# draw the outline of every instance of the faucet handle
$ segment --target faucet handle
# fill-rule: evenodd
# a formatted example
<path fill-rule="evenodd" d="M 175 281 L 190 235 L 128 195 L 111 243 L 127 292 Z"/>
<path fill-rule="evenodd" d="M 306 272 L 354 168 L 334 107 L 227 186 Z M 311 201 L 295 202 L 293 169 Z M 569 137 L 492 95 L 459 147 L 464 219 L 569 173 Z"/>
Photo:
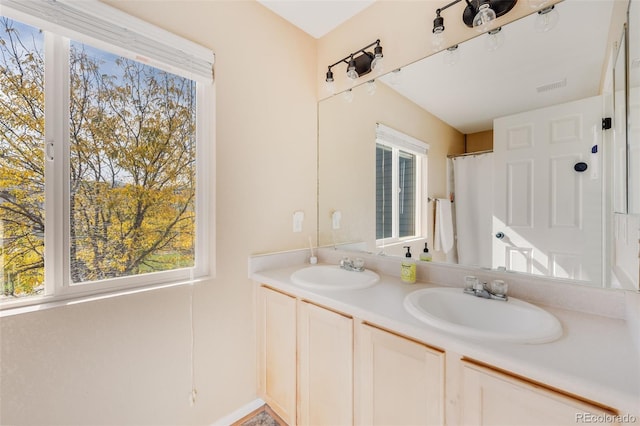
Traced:
<path fill-rule="evenodd" d="M 508 287 L 507 283 L 506 283 L 502 280 L 494 280 L 491 284 L 491 291 L 494 295 L 501 296 L 506 296 Z"/>
<path fill-rule="evenodd" d="M 480 291 L 485 289 L 485 283 L 482 282 L 478 280 L 479 281 L 474 282 L 473 285 L 473 289 L 476 290 Z"/>

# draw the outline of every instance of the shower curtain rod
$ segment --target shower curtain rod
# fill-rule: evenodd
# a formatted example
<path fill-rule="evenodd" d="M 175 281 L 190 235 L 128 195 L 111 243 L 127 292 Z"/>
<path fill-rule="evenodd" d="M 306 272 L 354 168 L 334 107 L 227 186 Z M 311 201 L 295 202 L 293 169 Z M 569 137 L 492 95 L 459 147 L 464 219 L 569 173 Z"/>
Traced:
<path fill-rule="evenodd" d="M 455 154 L 447 155 L 447 158 L 453 158 L 467 156 L 479 155 L 493 152 L 493 150 L 486 150 L 482 151 L 479 151 L 466 153 L 460 154 Z"/>

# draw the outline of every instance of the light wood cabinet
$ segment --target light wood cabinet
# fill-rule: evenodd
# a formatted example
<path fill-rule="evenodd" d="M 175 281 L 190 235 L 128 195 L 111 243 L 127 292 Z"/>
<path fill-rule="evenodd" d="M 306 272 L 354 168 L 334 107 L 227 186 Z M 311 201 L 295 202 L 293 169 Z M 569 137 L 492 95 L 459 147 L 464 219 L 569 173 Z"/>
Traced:
<path fill-rule="evenodd" d="M 258 358 L 259 392 L 262 399 L 286 422 L 290 425 L 294 425 L 296 418 L 296 299 L 288 295 L 260 286 L 257 295 L 258 319 Z"/>
<path fill-rule="evenodd" d="M 363 323 L 356 327 L 356 343 L 355 347 L 356 361 L 356 425 L 444 425 L 444 369 L 445 357 L 444 352 L 430 348 L 422 344 Z"/>
<path fill-rule="evenodd" d="M 442 425 L 446 422 L 455 425 L 573 425 L 583 423 L 615 424 L 617 413 L 613 410 L 480 363 L 451 352 L 444 352 L 354 318 L 260 285 L 257 292 L 258 385 L 260 397 L 289 425 L 315 426 L 370 425 Z"/>
<path fill-rule="evenodd" d="M 487 425 L 551 426 L 572 425 L 583 423 L 595 423 L 607 425 L 618 424 L 606 421 L 615 419 L 616 413 L 531 382 L 514 377 L 474 363 L 463 361 L 462 366 L 463 385 L 462 424 Z"/>
<path fill-rule="evenodd" d="M 353 322 L 351 318 L 300 300 L 298 307 L 298 381 L 299 403 L 298 423 L 302 425 L 329 425 L 336 426 L 353 424 Z"/>

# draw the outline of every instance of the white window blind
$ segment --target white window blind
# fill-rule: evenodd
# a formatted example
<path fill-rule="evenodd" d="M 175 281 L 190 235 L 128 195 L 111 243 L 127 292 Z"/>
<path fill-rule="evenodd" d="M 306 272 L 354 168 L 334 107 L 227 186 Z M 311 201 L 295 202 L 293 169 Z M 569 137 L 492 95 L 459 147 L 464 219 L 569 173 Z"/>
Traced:
<path fill-rule="evenodd" d="M 214 55 L 211 50 L 125 13 L 96 0 L 0 0 L 1 14 L 19 20 L 22 13 L 36 19 L 40 28 L 58 33 L 66 37 L 82 41 L 89 41 L 98 48 L 111 51 L 116 47 L 118 51 L 112 52 L 179 75 L 203 82 L 213 82 Z"/>
<path fill-rule="evenodd" d="M 380 123 L 376 123 L 376 138 L 378 143 L 381 143 L 394 146 L 398 148 L 422 155 L 427 155 L 430 146 L 426 143 Z"/>

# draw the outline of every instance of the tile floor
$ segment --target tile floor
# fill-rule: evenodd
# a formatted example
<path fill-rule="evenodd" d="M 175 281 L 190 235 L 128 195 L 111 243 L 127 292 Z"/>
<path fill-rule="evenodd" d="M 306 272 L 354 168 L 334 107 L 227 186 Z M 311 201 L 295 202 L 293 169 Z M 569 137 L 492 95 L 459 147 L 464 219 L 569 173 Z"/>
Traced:
<path fill-rule="evenodd" d="M 265 405 L 264 406 L 255 411 L 244 418 L 235 423 L 231 426 L 287 426 L 287 424 L 274 413 L 269 406 Z"/>

